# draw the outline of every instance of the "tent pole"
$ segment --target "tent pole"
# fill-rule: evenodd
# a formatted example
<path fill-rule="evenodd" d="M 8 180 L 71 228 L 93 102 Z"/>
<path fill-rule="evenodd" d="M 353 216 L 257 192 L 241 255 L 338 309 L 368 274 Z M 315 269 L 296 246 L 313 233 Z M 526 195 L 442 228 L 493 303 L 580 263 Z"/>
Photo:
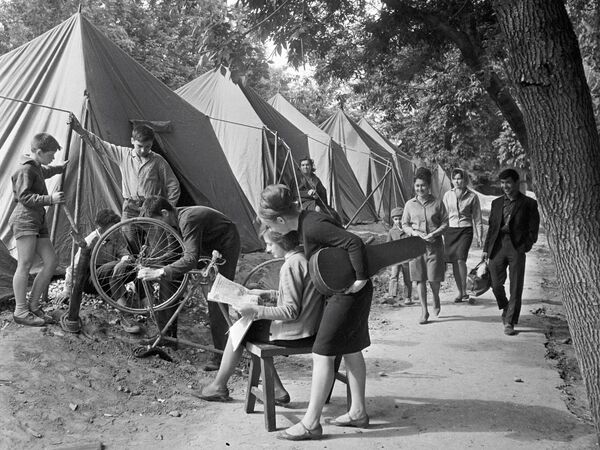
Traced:
<path fill-rule="evenodd" d="M 373 190 L 366 198 L 349 221 L 344 227 L 346 230 L 352 223 L 352 222 L 357 216 L 361 210 L 362 210 L 369 200 L 374 194 L 379 187 L 389 174 L 391 169 L 390 170 L 389 166 L 386 172 L 382 178 Z"/>
<path fill-rule="evenodd" d="M 273 166 L 273 184 L 277 184 L 277 168 L 278 148 L 278 133 L 276 130 L 274 133 L 273 131 L 274 137 L 274 145 Z M 283 173 L 283 168 L 282 171 Z"/>
<path fill-rule="evenodd" d="M 57 228 L 58 219 L 60 210 L 59 205 L 55 205 L 53 213 L 51 229 L 51 234 L 50 238 L 53 246 L 54 246 L 56 238 Z M 70 155 L 70 151 L 72 132 L 72 128 L 70 124 L 68 126 L 64 158 L 64 160 L 68 160 Z M 58 185 L 58 191 L 62 191 L 64 186 L 65 176 L 65 172 L 61 173 Z"/>

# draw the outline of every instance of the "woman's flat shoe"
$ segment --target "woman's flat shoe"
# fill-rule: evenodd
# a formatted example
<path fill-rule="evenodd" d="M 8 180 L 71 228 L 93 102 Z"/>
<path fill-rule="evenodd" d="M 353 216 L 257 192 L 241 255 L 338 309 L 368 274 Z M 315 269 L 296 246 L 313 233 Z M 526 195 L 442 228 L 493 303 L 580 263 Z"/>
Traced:
<path fill-rule="evenodd" d="M 29 310 L 25 317 L 18 317 L 13 314 L 13 318 L 14 322 L 20 325 L 40 327 L 44 326 L 46 324 L 44 319 L 40 318 L 35 315 Z"/>
<path fill-rule="evenodd" d="M 285 430 L 281 432 L 277 435 L 277 439 L 284 440 L 294 441 L 313 440 L 320 440 L 323 436 L 323 432 L 322 427 L 319 423 L 314 429 L 309 429 L 301 422 L 299 422 L 304 431 L 301 435 L 294 435 L 289 433 Z"/>
<path fill-rule="evenodd" d="M 204 393 L 205 388 L 206 387 L 202 386 L 198 393 L 192 391 L 192 395 L 203 400 L 211 402 L 229 402 L 233 400 L 229 395 L 229 391 L 226 387 L 224 390 L 218 390 L 212 393 Z"/>
<path fill-rule="evenodd" d="M 362 417 L 356 419 L 352 419 L 348 413 L 330 421 L 330 424 L 336 426 L 345 427 L 368 428 L 370 420 L 368 415 L 366 414 Z"/>

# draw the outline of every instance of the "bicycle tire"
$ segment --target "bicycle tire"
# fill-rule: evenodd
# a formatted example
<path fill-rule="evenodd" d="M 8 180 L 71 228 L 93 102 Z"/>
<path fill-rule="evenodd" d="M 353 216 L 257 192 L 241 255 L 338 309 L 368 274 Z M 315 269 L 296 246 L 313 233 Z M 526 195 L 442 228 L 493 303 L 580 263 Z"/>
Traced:
<path fill-rule="evenodd" d="M 176 231 L 169 225 L 157 219 L 137 217 L 120 222 L 111 227 L 102 234 L 95 245 L 91 255 L 90 264 L 92 282 L 103 301 L 122 312 L 145 315 L 150 314 L 149 307 L 145 295 L 144 289 L 136 287 L 136 273 L 142 267 L 163 267 L 183 256 L 183 241 Z M 186 274 L 179 280 L 166 280 L 150 282 L 153 290 L 152 309 L 158 311 L 166 308 L 173 304 L 183 293 L 190 275 Z M 127 270 L 120 274 L 121 280 L 117 281 L 111 280 L 112 285 L 107 286 L 107 281 L 100 272 L 103 265 L 109 263 L 116 264 L 121 258 L 117 259 L 106 250 L 106 243 L 118 241 L 123 242 L 121 248 L 129 254 L 130 261 Z M 126 290 L 128 285 L 130 290 L 126 307 L 116 302 L 114 290 Z M 124 230 L 131 226 L 139 242 L 126 242 Z M 160 292 L 161 288 L 168 292 L 167 298 L 161 298 Z"/>

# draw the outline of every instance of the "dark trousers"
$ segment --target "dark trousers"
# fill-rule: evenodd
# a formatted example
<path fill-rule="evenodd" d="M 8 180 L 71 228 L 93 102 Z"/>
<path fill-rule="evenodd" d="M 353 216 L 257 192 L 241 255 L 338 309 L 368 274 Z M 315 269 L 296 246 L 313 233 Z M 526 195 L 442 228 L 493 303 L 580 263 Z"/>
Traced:
<path fill-rule="evenodd" d="M 522 301 L 522 293 L 524 285 L 526 254 L 517 252 L 511 242 L 510 236 L 508 234 L 498 237 L 495 246 L 494 257 L 490 259 L 489 266 L 492 289 L 496 299 L 499 309 L 503 309 L 503 322 L 506 324 L 517 324 L 519 319 Z M 510 285 L 510 299 L 507 299 L 504 287 L 507 277 L 507 268 L 509 269 Z"/>
<path fill-rule="evenodd" d="M 219 273 L 228 279 L 233 280 L 235 275 L 238 260 L 241 249 L 240 237 L 236 227 L 232 225 L 227 232 L 222 235 L 218 243 L 213 243 L 212 249 L 219 251 L 225 261 L 224 265 L 219 266 Z M 208 301 L 208 306 L 209 320 L 214 347 L 224 351 L 227 341 L 227 333 L 229 326 L 217 302 Z M 157 325 L 162 329 L 171 317 L 178 306 L 176 303 L 174 306 L 157 312 L 156 316 L 157 320 Z M 172 337 L 177 337 L 177 322 L 175 321 L 166 334 Z M 163 292 L 163 286 L 168 293 L 170 283 L 161 280 L 161 292 Z M 227 305 L 224 305 L 227 312 L 228 310 Z"/>

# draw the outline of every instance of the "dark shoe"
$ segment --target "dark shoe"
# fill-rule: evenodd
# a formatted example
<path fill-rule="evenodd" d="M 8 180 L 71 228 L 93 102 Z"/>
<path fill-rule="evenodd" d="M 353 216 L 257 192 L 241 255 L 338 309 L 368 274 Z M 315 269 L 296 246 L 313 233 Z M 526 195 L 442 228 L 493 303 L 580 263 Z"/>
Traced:
<path fill-rule="evenodd" d="M 459 303 L 463 302 L 463 298 L 465 297 L 461 296 L 458 296 L 453 299 L 454 304 L 455 303 Z"/>
<path fill-rule="evenodd" d="M 13 314 L 13 318 L 14 322 L 20 325 L 40 327 L 45 325 L 46 323 L 44 319 L 40 318 L 35 315 L 30 311 L 28 311 L 27 315 L 21 318 Z"/>
<path fill-rule="evenodd" d="M 41 306 L 40 308 L 39 308 L 35 310 L 31 310 L 31 313 L 37 317 L 42 319 L 43 321 L 44 319 L 45 324 L 54 324 L 55 322 L 53 318 L 42 310 Z"/>
<path fill-rule="evenodd" d="M 277 397 L 274 400 L 274 404 L 277 406 L 284 406 L 289 404 L 291 400 L 290 395 L 287 393 L 284 394 L 284 395 Z"/>
<path fill-rule="evenodd" d="M 462 300 L 463 302 L 467 302 L 471 303 L 471 299 L 469 295 L 467 294 L 466 294 L 462 296 Z"/>
<path fill-rule="evenodd" d="M 436 318 L 437 317 L 439 316 L 441 311 L 441 307 L 439 305 L 438 307 L 434 307 L 433 310 L 433 312 Z"/>
<path fill-rule="evenodd" d="M 309 429 L 301 422 L 299 422 L 304 430 L 303 434 L 298 435 L 294 435 L 290 434 L 285 430 L 281 432 L 277 435 L 277 439 L 284 440 L 294 441 L 313 440 L 320 440 L 323 436 L 323 432 L 322 427 L 319 423 L 314 429 Z"/>
<path fill-rule="evenodd" d="M 120 322 L 122 329 L 126 332 L 130 334 L 139 334 L 141 331 L 141 327 L 138 325 L 134 323 L 130 323 L 128 320 L 123 317 L 120 317 Z"/>
<path fill-rule="evenodd" d="M 515 332 L 514 327 L 512 324 L 506 324 L 504 328 L 504 333 L 505 335 L 509 335 L 511 336 L 516 334 L 516 330 Z"/>
<path fill-rule="evenodd" d="M 224 390 L 219 390 L 215 392 L 211 393 L 204 393 L 206 386 L 202 386 L 199 393 L 192 392 L 192 395 L 203 400 L 211 402 L 231 402 L 233 399 L 229 395 L 229 391 L 226 387 Z"/>
<path fill-rule="evenodd" d="M 419 324 L 427 324 L 428 322 L 429 317 L 429 313 L 427 312 L 424 316 L 423 315 L 419 321 Z"/>
<path fill-rule="evenodd" d="M 334 419 L 329 422 L 331 425 L 344 427 L 368 428 L 370 420 L 368 415 L 366 413 L 362 418 L 352 419 L 348 413 L 347 413 L 335 419 Z"/>
<path fill-rule="evenodd" d="M 285 406 L 289 404 L 291 400 L 291 399 L 288 393 L 285 393 L 285 394 L 275 398 L 273 403 L 277 406 Z M 262 399 L 256 397 L 257 402 L 262 403 Z"/>
<path fill-rule="evenodd" d="M 68 315 L 68 313 L 63 315 L 60 319 L 60 325 L 62 330 L 66 332 L 75 334 L 80 332 L 81 330 L 81 319 L 78 318 L 78 320 L 74 321 L 67 319 Z"/>

